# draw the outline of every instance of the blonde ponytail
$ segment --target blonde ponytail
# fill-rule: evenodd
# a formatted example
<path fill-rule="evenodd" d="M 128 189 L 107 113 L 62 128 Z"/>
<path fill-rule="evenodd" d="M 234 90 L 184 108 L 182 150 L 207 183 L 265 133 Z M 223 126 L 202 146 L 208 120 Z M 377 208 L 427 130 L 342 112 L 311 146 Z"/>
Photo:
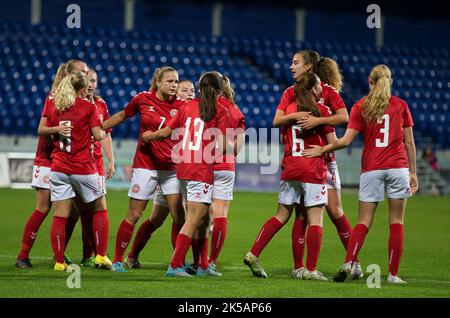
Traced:
<path fill-rule="evenodd" d="M 63 111 L 69 109 L 75 102 L 76 97 L 78 92 L 88 86 L 88 82 L 87 77 L 83 74 L 78 72 L 65 77 L 61 81 L 59 85 L 56 89 L 54 94 L 54 98 L 55 106 L 58 111 Z"/>
<path fill-rule="evenodd" d="M 64 63 L 59 66 L 52 84 L 51 91 L 55 91 L 57 87 L 58 87 L 62 80 L 66 75 L 66 64 Z"/>
<path fill-rule="evenodd" d="M 392 82 L 390 69 L 385 65 L 381 64 L 375 66 L 371 71 L 369 78 L 369 82 L 371 86 L 370 92 L 366 97 L 362 105 L 363 115 L 366 121 L 370 122 L 375 119 L 377 120 L 381 118 L 389 104 L 389 100 L 391 96 L 391 84 Z"/>

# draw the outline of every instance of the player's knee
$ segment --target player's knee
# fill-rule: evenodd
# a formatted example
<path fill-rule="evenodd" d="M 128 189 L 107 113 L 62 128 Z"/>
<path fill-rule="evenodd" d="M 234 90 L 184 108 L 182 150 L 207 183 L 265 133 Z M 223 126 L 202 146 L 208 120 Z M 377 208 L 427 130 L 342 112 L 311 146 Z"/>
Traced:
<path fill-rule="evenodd" d="M 343 215 L 344 214 L 343 210 L 341 206 L 336 204 L 330 204 L 332 205 L 327 205 L 327 207 L 326 209 L 328 214 L 332 220 L 336 220 L 340 219 Z"/>

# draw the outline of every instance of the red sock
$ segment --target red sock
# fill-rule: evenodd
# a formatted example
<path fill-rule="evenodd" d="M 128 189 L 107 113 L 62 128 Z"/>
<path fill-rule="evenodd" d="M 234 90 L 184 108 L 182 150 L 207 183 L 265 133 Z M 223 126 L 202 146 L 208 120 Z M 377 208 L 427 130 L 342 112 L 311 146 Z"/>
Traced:
<path fill-rule="evenodd" d="M 184 264 L 184 260 L 186 256 L 188 250 L 191 244 L 191 238 L 188 236 L 183 234 L 179 234 L 176 241 L 175 250 L 170 264 L 172 268 L 178 268 L 183 266 Z"/>
<path fill-rule="evenodd" d="M 199 240 L 197 239 L 193 239 L 191 243 L 192 248 L 193 260 L 195 265 L 199 265 L 200 251 Z"/>
<path fill-rule="evenodd" d="M 89 258 L 96 254 L 95 245 L 96 245 L 94 237 L 93 228 L 93 215 L 90 211 L 85 211 L 80 213 L 80 220 L 82 228 L 82 232 L 83 254 L 83 259 Z"/>
<path fill-rule="evenodd" d="M 217 263 L 217 259 L 222 249 L 225 240 L 227 229 L 227 218 L 225 217 L 218 217 L 213 220 L 213 228 L 211 236 L 211 249 L 209 262 L 214 262 L 215 264 Z"/>
<path fill-rule="evenodd" d="M 389 271 L 392 275 L 396 276 L 398 272 L 399 267 L 403 249 L 404 229 L 403 224 L 397 224 L 390 224 L 390 234 L 388 246 L 389 256 Z"/>
<path fill-rule="evenodd" d="M 54 253 L 55 261 L 59 263 L 64 263 L 64 252 L 65 242 L 66 228 L 67 218 L 59 217 L 54 215 L 53 219 L 50 236 L 51 236 L 51 242 L 52 248 Z"/>
<path fill-rule="evenodd" d="M 304 255 L 305 243 L 306 225 L 304 220 L 299 219 L 295 219 L 292 230 L 292 250 L 294 261 L 294 268 L 296 269 L 304 267 L 303 258 Z"/>
<path fill-rule="evenodd" d="M 18 259 L 24 259 L 29 257 L 29 252 L 33 245 L 37 235 L 37 233 L 47 214 L 43 213 L 36 209 L 31 215 L 28 220 L 25 227 L 23 235 L 21 249 L 19 254 Z"/>
<path fill-rule="evenodd" d="M 96 245 L 96 251 L 98 255 L 105 256 L 106 254 L 108 242 L 109 234 L 109 220 L 107 210 L 100 211 L 95 211 L 93 218 L 93 231 L 95 239 Z"/>
<path fill-rule="evenodd" d="M 342 217 L 336 220 L 331 219 L 333 220 L 332 221 L 336 227 L 338 234 L 345 249 L 347 250 L 348 244 L 352 231 L 351 225 L 350 224 L 345 214 L 343 214 Z"/>
<path fill-rule="evenodd" d="M 67 220 L 66 229 L 65 248 L 66 249 L 72 235 L 77 222 L 78 222 L 78 217 L 74 218 L 69 217 Z"/>
<path fill-rule="evenodd" d="M 118 262 L 123 262 L 123 256 L 128 245 L 132 237 L 134 231 L 135 225 L 129 224 L 125 218 L 121 223 L 117 232 L 115 250 L 113 263 Z"/>
<path fill-rule="evenodd" d="M 173 248 L 174 249 L 175 249 L 177 238 L 178 235 L 183 225 L 184 224 L 180 224 L 172 223 L 171 240 Z"/>
<path fill-rule="evenodd" d="M 207 269 L 209 265 L 208 258 L 208 248 L 209 242 L 208 237 L 204 237 L 206 238 L 199 239 L 198 242 L 200 250 L 198 263 L 199 267 L 203 269 Z"/>
<path fill-rule="evenodd" d="M 307 248 L 307 254 L 306 267 L 308 271 L 312 271 L 316 270 L 317 265 L 321 247 L 322 239 L 322 227 L 315 225 L 311 225 L 308 227 L 306 240 Z"/>
<path fill-rule="evenodd" d="M 145 222 L 143 222 L 139 228 L 135 238 L 131 249 L 128 255 L 128 258 L 131 258 L 138 259 L 140 253 L 147 243 L 150 238 L 152 234 L 152 233 L 158 228 L 153 225 L 151 221 L 147 219 Z"/>
<path fill-rule="evenodd" d="M 357 224 L 353 230 L 349 242 L 346 255 L 345 262 L 346 263 L 355 261 L 361 248 L 365 238 L 368 232 L 368 228 L 365 225 L 361 224 Z"/>
<path fill-rule="evenodd" d="M 261 252 L 272 238 L 278 231 L 283 225 L 279 220 L 274 217 L 273 217 L 267 221 L 263 226 L 260 231 L 255 242 L 250 251 L 255 256 L 259 257 L 259 256 Z"/>

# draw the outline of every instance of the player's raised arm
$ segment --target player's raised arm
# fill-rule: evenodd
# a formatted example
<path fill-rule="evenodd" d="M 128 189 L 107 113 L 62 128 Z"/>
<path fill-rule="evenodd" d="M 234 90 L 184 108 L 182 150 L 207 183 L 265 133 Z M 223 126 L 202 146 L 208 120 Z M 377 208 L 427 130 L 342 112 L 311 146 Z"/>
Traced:
<path fill-rule="evenodd" d="M 124 110 L 120 111 L 121 112 L 116 113 L 108 119 L 103 122 L 102 128 L 105 130 L 110 129 L 126 121 L 127 118 Z"/>

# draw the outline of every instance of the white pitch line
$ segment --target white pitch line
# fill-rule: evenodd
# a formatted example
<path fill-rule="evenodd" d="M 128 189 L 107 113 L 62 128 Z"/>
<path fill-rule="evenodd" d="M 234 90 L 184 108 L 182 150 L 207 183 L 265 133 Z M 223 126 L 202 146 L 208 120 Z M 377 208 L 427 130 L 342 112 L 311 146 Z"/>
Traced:
<path fill-rule="evenodd" d="M 410 278 L 407 280 L 412 282 L 431 283 L 437 283 L 450 284 L 450 281 L 440 280 L 420 279 L 414 278 Z M 237 271 L 246 271 L 247 269 L 243 266 L 223 266 L 222 268 L 226 270 Z M 160 266 L 166 265 L 166 263 L 156 262 L 142 262 L 141 264 L 145 265 Z M 53 257 L 35 256 L 31 257 L 34 259 L 47 260 L 53 260 Z M 9 258 L 14 259 L 18 256 L 10 255 L 1 255 L 0 253 L 0 258 Z"/>

